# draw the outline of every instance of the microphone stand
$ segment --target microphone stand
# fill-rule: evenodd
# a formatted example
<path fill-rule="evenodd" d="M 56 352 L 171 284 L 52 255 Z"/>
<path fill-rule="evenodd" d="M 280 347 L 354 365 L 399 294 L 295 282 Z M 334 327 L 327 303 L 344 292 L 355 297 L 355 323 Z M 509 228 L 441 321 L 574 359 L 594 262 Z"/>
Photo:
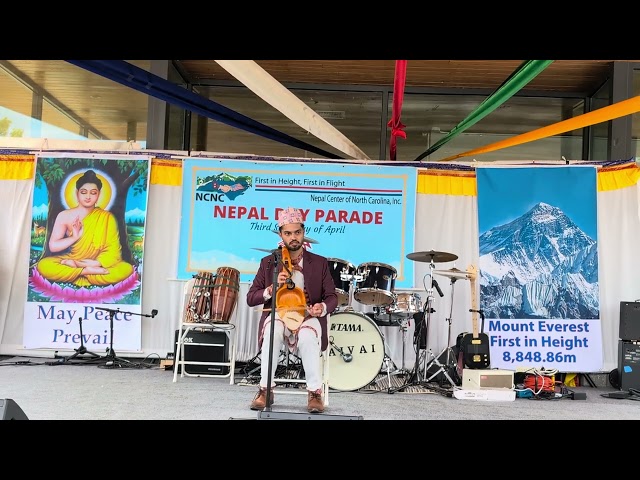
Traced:
<path fill-rule="evenodd" d="M 80 346 L 76 349 L 74 349 L 75 353 L 68 357 L 64 357 L 63 361 L 67 362 L 72 360 L 81 355 L 88 355 L 91 357 L 81 357 L 77 359 L 81 360 L 87 360 L 92 361 L 96 359 L 100 359 L 100 355 L 97 354 L 86 349 L 83 339 L 82 322 L 83 321 L 82 317 L 79 317 L 80 341 Z"/>
<path fill-rule="evenodd" d="M 270 314 L 271 320 L 271 325 L 269 338 L 268 361 L 267 392 L 266 390 L 266 404 L 263 411 L 271 412 L 271 389 L 273 365 L 273 345 L 275 325 L 276 301 L 278 282 L 277 283 L 278 272 L 278 268 L 280 261 L 280 256 L 279 258 L 280 249 L 273 252 L 274 258 L 274 264 L 272 280 L 272 306 Z M 258 418 L 260 418 L 260 414 L 259 412 Z"/>
<path fill-rule="evenodd" d="M 110 327 L 110 345 L 106 350 L 106 355 L 100 358 L 104 363 L 104 368 L 113 368 L 134 367 L 135 364 L 127 360 L 117 356 L 113 348 L 113 322 L 114 318 L 117 313 L 128 313 L 134 315 L 138 315 L 142 317 L 149 317 L 154 318 L 157 313 L 157 309 L 153 309 L 151 314 L 139 314 L 134 312 L 122 311 L 119 308 L 117 309 L 96 307 L 94 308 L 97 310 L 105 311 L 109 313 Z"/>

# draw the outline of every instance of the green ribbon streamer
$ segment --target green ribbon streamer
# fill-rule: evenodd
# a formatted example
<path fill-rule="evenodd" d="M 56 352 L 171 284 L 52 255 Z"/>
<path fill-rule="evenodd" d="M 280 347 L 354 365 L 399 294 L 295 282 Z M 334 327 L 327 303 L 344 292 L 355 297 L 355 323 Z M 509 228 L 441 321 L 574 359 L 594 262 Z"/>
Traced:
<path fill-rule="evenodd" d="M 456 126 L 445 136 L 416 158 L 415 161 L 419 161 L 433 153 L 445 144 L 492 112 L 508 100 L 546 68 L 554 61 L 552 60 L 529 60 L 524 62 L 507 79 L 503 84 L 499 87 L 462 121 Z"/>

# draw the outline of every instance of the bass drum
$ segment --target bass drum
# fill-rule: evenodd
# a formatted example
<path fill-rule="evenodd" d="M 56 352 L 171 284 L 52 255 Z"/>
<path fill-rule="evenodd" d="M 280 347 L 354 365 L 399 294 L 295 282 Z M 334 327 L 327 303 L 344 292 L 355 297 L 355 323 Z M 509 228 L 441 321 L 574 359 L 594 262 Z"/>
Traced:
<path fill-rule="evenodd" d="M 379 328 L 368 316 L 357 312 L 341 312 L 330 316 L 328 335 L 329 339 L 329 387 L 340 391 L 354 391 L 366 386 L 373 382 L 383 367 L 384 355 L 384 340 Z"/>

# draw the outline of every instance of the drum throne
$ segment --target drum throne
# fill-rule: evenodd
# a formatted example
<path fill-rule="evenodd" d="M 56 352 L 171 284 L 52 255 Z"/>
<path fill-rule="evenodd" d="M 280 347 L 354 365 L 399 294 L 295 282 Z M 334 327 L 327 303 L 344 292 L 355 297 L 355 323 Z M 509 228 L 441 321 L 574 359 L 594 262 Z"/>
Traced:
<path fill-rule="evenodd" d="M 301 360 L 297 355 L 297 350 L 291 351 L 285 343 L 281 352 L 281 361 L 279 361 L 279 366 L 276 370 L 276 375 L 274 379 L 275 387 L 274 394 L 280 394 L 307 395 L 306 382 Z M 328 356 L 329 346 L 321 353 L 322 383 L 322 396 L 325 407 L 329 406 L 329 363 Z"/>

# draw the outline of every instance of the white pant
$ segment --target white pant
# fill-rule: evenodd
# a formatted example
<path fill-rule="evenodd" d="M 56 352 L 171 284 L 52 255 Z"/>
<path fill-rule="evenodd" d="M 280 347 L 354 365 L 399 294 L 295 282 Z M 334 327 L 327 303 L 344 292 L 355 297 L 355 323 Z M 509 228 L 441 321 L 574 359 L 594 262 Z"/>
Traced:
<path fill-rule="evenodd" d="M 321 327 L 317 318 L 309 318 L 302 323 L 297 333 L 297 349 L 304 369 L 306 386 L 308 391 L 315 391 L 322 388 L 321 355 Z M 280 319 L 276 318 L 273 342 L 273 351 L 271 369 L 271 388 L 275 387 L 274 381 L 280 350 L 291 333 Z M 267 353 L 269 349 L 270 337 L 271 319 L 268 318 L 265 323 L 261 353 L 261 373 L 260 388 L 266 388 L 267 384 L 269 364 Z"/>

